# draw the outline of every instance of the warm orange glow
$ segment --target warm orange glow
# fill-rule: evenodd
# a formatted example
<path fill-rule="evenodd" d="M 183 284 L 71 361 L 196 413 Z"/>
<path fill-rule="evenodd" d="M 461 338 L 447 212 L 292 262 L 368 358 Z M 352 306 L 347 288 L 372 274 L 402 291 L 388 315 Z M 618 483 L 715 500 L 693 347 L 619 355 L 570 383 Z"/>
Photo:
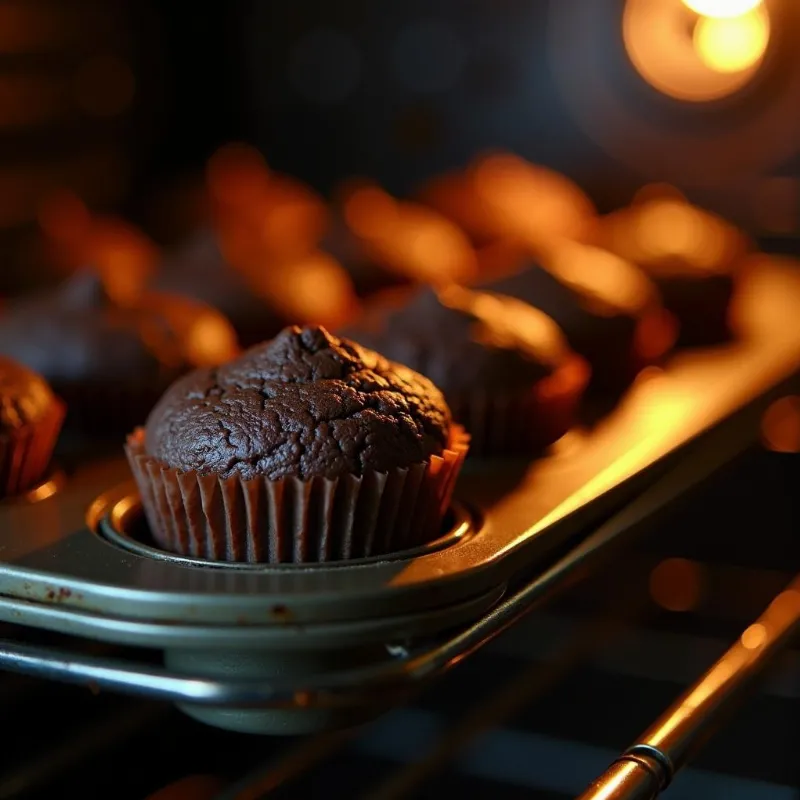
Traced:
<path fill-rule="evenodd" d="M 315 246 L 323 234 L 328 223 L 328 210 L 326 205 L 317 195 L 300 183 L 291 179 L 280 177 L 271 180 L 264 198 L 263 216 L 260 221 L 261 240 L 267 253 L 280 260 L 297 256 L 306 253 Z"/>
<path fill-rule="evenodd" d="M 776 624 L 785 624 L 800 615 L 800 589 L 796 580 L 791 587 L 785 590 L 773 600 L 768 609 L 767 612 L 773 619 Z"/>
<path fill-rule="evenodd" d="M 702 17 L 697 23 L 694 33 L 694 43 L 698 53 L 705 64 L 712 69 L 721 73 L 739 73 L 759 63 L 765 54 L 770 36 L 769 19 L 765 11 L 759 9 L 743 15 L 725 18 Z"/>
<path fill-rule="evenodd" d="M 760 6 L 746 13 L 728 17 L 698 16 L 679 0 L 626 0 L 623 18 L 623 39 L 628 56 L 639 74 L 658 91 L 677 99 L 693 102 L 707 102 L 727 96 L 739 90 L 751 80 L 760 67 L 769 37 L 769 20 L 766 8 Z M 710 9 L 741 4 L 744 0 L 734 0 L 730 5 L 721 0 L 704 0 Z"/>
<path fill-rule="evenodd" d="M 398 210 L 396 201 L 384 191 L 376 187 L 368 186 L 355 190 L 346 200 L 344 206 L 344 216 L 347 223 L 356 235 L 367 238 L 375 238 L 385 235 L 386 231 L 398 223 Z"/>
<path fill-rule="evenodd" d="M 642 207 L 636 230 L 638 242 L 654 256 L 661 256 L 679 253 L 691 253 L 697 251 L 701 245 L 703 234 L 702 220 L 687 203 L 667 201 L 649 203 Z"/>
<path fill-rule="evenodd" d="M 790 453 L 800 453 L 800 396 L 788 396 L 780 399 L 771 404 L 763 416 L 761 422 L 761 428 L 762 438 L 766 447 L 775 452 Z"/>
<path fill-rule="evenodd" d="M 90 264 L 100 270 L 108 295 L 121 304 L 133 303 L 141 296 L 148 277 L 152 273 L 159 255 L 158 248 L 145 234 L 132 225 L 114 217 L 98 217 L 93 220 L 87 243 L 80 254 L 82 265 Z"/>
<path fill-rule="evenodd" d="M 227 319 L 217 310 L 198 301 L 175 294 L 143 291 L 132 305 L 151 312 L 157 324 L 143 325 L 142 334 L 144 340 L 163 357 L 172 357 L 176 363 L 187 362 L 196 366 L 216 366 L 235 357 L 240 352 L 236 335 Z M 167 321 L 169 330 L 175 333 L 165 336 L 163 320 Z M 180 343 L 181 352 L 175 350 L 175 343 Z"/>
<path fill-rule="evenodd" d="M 246 276 L 254 291 L 270 300 L 289 320 L 304 323 L 318 323 L 334 329 L 349 321 L 359 306 L 350 276 L 337 261 L 326 253 L 316 251 L 295 261 L 258 271 L 252 271 Z"/>
<path fill-rule="evenodd" d="M 543 266 L 585 297 L 587 302 L 593 304 L 597 313 L 603 313 L 609 307 L 626 309 L 636 312 L 654 300 L 653 287 L 643 273 L 630 262 L 602 249 L 572 242 L 560 244 L 545 262 Z"/>
<path fill-rule="evenodd" d="M 461 230 L 447 220 L 435 213 L 415 204 L 405 203 L 401 206 L 401 223 L 396 230 L 395 236 L 385 242 L 387 248 L 394 251 L 396 256 L 395 265 L 411 278 L 438 284 L 450 282 L 465 282 L 474 278 L 477 271 L 477 261 L 474 250 Z"/>
<path fill-rule="evenodd" d="M 515 298 L 484 292 L 476 292 L 451 284 L 438 292 L 443 305 L 467 311 L 486 326 L 475 325 L 473 337 L 491 346 L 508 347 L 520 342 L 538 352 L 536 356 L 546 363 L 560 362 L 570 350 L 562 332 L 550 317 L 539 310 Z M 558 381 L 552 381 L 546 390 L 558 391 Z"/>
<path fill-rule="evenodd" d="M 249 145 L 229 144 L 219 149 L 209 160 L 206 176 L 212 219 L 227 259 L 238 268 L 256 270 L 265 263 L 290 261 L 307 254 L 316 247 L 328 225 L 329 214 L 327 205 L 317 194 L 298 180 L 270 172 L 260 153 Z"/>
<path fill-rule="evenodd" d="M 477 239 L 488 240 L 498 239 L 498 233 L 491 220 L 491 216 L 484 202 L 476 190 L 474 176 L 470 171 L 450 173 L 435 177 L 425 185 L 419 194 L 419 200 L 454 222 L 466 232 Z"/>
<path fill-rule="evenodd" d="M 766 627 L 760 623 L 754 623 L 743 632 L 740 638 L 741 643 L 744 648 L 750 650 L 756 650 L 766 643 L 768 636 Z"/>
<path fill-rule="evenodd" d="M 503 278 L 519 270 L 529 259 L 529 255 L 521 244 L 509 239 L 499 239 L 484 246 L 476 248 L 476 255 L 478 266 L 478 275 L 485 280 Z"/>
<path fill-rule="evenodd" d="M 25 493 L 24 497 L 26 501 L 30 503 L 43 501 L 56 494 L 60 489 L 63 484 L 63 475 L 57 475 L 41 483 L 36 487 Z"/>
<path fill-rule="evenodd" d="M 562 239 L 582 239 L 595 213 L 591 202 L 578 186 L 564 176 L 551 170 L 532 164 L 512 154 L 497 154 L 478 160 L 474 166 L 472 175 L 477 196 L 485 206 L 498 234 L 516 238 L 525 243 L 534 254 L 540 255 L 548 251 L 551 246 Z"/>
<path fill-rule="evenodd" d="M 649 583 L 651 596 L 655 603 L 669 611 L 684 612 L 696 608 L 701 598 L 703 578 L 701 566 L 696 562 L 680 558 L 669 558 L 659 563 L 651 573 Z"/>
<path fill-rule="evenodd" d="M 737 17 L 741 15 L 745 14 L 762 5 L 763 0 L 682 0 L 685 6 L 700 15 L 708 17 L 721 18 Z"/>
<path fill-rule="evenodd" d="M 644 260 L 652 263 L 653 270 L 659 268 L 659 260 L 665 269 L 673 269 L 677 267 L 675 259 L 681 260 L 691 267 L 712 270 L 719 267 L 728 268 L 728 255 L 736 249 L 737 234 L 731 227 L 712 215 L 679 199 L 663 199 L 641 203 L 618 215 L 611 215 L 606 226 L 606 244 L 610 249 L 635 261 Z"/>
<path fill-rule="evenodd" d="M 440 284 L 451 282 L 463 282 L 473 279 L 477 272 L 477 256 L 464 232 L 436 211 L 415 203 L 399 202 L 377 186 L 363 186 L 349 193 L 344 205 L 344 218 L 355 235 L 361 238 L 368 253 L 384 267 L 416 281 Z"/>
<path fill-rule="evenodd" d="M 213 366 L 224 362 L 234 356 L 238 350 L 237 337 L 230 323 L 222 315 L 209 311 L 198 316 L 194 322 L 187 338 L 187 355 L 190 363 L 200 366 Z"/>

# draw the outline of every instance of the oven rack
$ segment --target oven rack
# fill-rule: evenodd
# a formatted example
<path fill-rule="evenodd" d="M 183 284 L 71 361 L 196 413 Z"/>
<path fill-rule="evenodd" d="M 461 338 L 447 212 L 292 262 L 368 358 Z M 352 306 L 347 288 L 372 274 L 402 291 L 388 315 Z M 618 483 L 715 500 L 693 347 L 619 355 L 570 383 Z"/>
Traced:
<path fill-rule="evenodd" d="M 265 755 L 270 752 L 271 744 L 255 762 L 263 765 L 254 770 L 238 768 L 238 774 L 246 776 L 233 784 L 226 782 L 213 791 L 189 795 L 199 800 L 253 800 L 258 797 L 271 796 L 273 788 L 279 797 L 293 796 L 291 786 L 299 779 L 306 781 L 319 765 L 330 763 L 331 757 L 343 750 L 359 735 L 363 728 L 355 727 L 303 739 L 287 748 L 286 741 L 275 740 L 278 750 L 264 764 Z M 122 707 L 103 722 L 96 723 L 98 731 L 67 733 L 67 739 L 51 753 L 43 755 L 28 763 L 28 758 L 19 764 L 19 769 L 8 772 L 8 780 L 0 780 L 0 797 L 29 797 L 27 793 L 16 794 L 12 788 L 15 784 L 22 792 L 27 778 L 34 787 L 49 770 L 57 769 L 60 762 L 87 758 L 85 750 L 98 751 L 110 741 L 124 741 L 142 727 L 153 726 L 163 715 L 167 705 L 138 702 Z M 602 556 L 610 554 L 615 543 L 621 543 L 627 538 L 624 533 L 639 529 L 637 520 L 645 521 L 648 517 L 648 508 L 657 512 L 673 498 L 681 494 L 687 485 L 695 485 L 708 470 L 695 463 L 695 469 L 687 471 L 685 465 L 675 470 L 629 507 L 614 517 L 618 521 L 623 517 L 631 524 L 626 528 L 623 522 L 604 542 L 600 541 L 604 528 L 608 534 L 611 520 L 586 541 L 581 549 L 586 557 L 582 566 L 589 568 L 593 576 L 602 578 L 604 571 L 595 569 L 601 564 Z M 396 791 L 393 795 L 392 786 L 396 790 L 408 782 L 409 775 L 419 783 L 421 770 L 423 780 L 430 780 L 441 768 L 443 759 L 439 749 L 452 753 L 464 749 L 467 743 L 479 732 L 495 725 L 501 725 L 506 717 L 510 716 L 512 708 L 507 702 L 498 708 L 494 690 L 488 701 L 482 700 L 472 710 L 468 704 L 466 716 L 451 728 L 443 738 L 443 745 L 437 744 L 431 759 L 434 765 L 428 764 L 421 767 L 409 766 L 390 774 L 390 780 L 381 783 L 377 792 L 367 796 L 382 800 L 412 796 Z M 535 675 L 533 681 L 527 679 L 507 688 L 513 692 L 513 704 L 525 704 L 548 692 L 548 685 L 559 685 L 563 678 L 606 644 L 607 629 L 600 631 L 600 641 L 596 632 L 593 642 L 588 642 L 587 627 L 582 624 L 581 629 L 570 635 L 569 642 L 559 646 L 558 654 L 540 676 L 539 669 L 526 668 L 523 673 Z M 758 676 L 762 669 L 774 661 L 778 650 L 786 644 L 791 633 L 787 624 L 785 637 L 770 637 L 769 643 L 761 649 L 757 659 L 748 665 L 744 671 L 736 671 L 733 686 L 729 674 L 726 685 L 726 690 L 719 699 L 724 701 L 719 708 L 715 705 L 712 717 L 705 713 L 692 715 L 687 719 L 690 724 L 689 738 L 700 733 L 707 733 L 712 723 L 717 724 L 724 715 L 717 712 L 727 712 L 731 701 L 735 701 L 738 697 L 729 697 L 728 689 L 735 688 L 734 694 L 738 696 L 747 683 Z M 629 800 L 640 797 L 656 797 L 660 787 L 657 781 L 644 780 L 644 787 L 636 787 L 636 794 L 626 794 L 611 785 L 606 775 L 603 781 L 598 780 L 592 788 L 599 787 L 610 792 L 612 788 L 619 793 L 595 796 Z M 565 581 L 570 584 L 582 569 L 562 574 L 565 578 L 555 581 L 548 587 L 543 586 L 541 581 L 534 580 L 519 589 L 519 593 L 532 584 L 539 584 L 538 599 L 549 599 L 558 588 L 565 588 Z M 0 687 L 9 698 L 18 695 L 19 699 L 14 701 L 28 706 L 31 701 L 31 695 L 25 694 L 28 683 L 21 683 L 16 689 L 19 680 L 8 674 Z M 626 560 L 622 574 L 645 575 L 648 571 L 645 565 L 636 561 L 631 564 Z M 704 678 L 683 696 L 697 696 L 698 691 L 709 686 L 709 682 Z M 667 715 L 657 725 L 651 726 L 651 731 L 657 731 L 669 725 L 675 710 Z M 774 587 L 769 594 L 761 593 L 762 603 L 780 586 L 780 578 L 777 573 L 770 585 Z M 707 459 L 706 468 L 726 457 L 725 450 L 716 450 L 716 457 Z M 676 771 L 686 763 L 672 753 L 672 764 Z M 622 757 L 623 764 L 630 763 L 631 756 L 641 752 L 641 747 Z M 748 635 L 744 637 L 752 645 L 755 641 L 750 625 Z M 114 696 L 103 694 L 95 703 L 105 697 L 104 704 L 110 703 Z M 634 611 L 634 627 L 639 628 L 640 614 Z M 637 740 L 637 744 L 648 743 L 650 737 L 646 735 Z M 719 677 L 719 670 L 716 666 L 707 675 Z M 52 683 L 38 684 L 40 693 L 47 686 L 56 686 Z M 559 565 L 568 561 L 577 562 L 567 556 L 559 560 Z M 60 726 L 64 724 L 55 715 L 52 722 Z M 554 565 L 547 573 L 558 573 L 558 566 Z M 290 792 L 287 796 L 275 787 L 282 787 Z M 651 763 L 644 757 L 635 764 Z M 736 618 L 746 620 L 751 612 Z M 194 780 L 188 776 L 180 784 Z M 725 662 L 729 667 L 730 662 L 723 658 L 720 663 Z M 615 632 L 610 631 L 612 643 Z M 792 588 L 800 588 L 796 581 Z M 646 789 L 650 794 L 638 793 Z M 624 625 L 628 630 L 632 630 L 631 625 Z M 773 462 L 781 457 L 772 456 Z M 632 789 L 629 784 L 624 790 Z M 599 545 L 599 550 L 591 545 Z M 763 624 L 762 619 L 755 624 Z M 653 525 L 647 525 L 649 531 Z M 774 684 L 771 693 L 775 692 Z"/>
<path fill-rule="evenodd" d="M 685 494 L 727 462 L 738 448 L 728 436 L 720 435 L 680 463 L 543 572 L 518 584 L 487 615 L 451 636 L 424 648 L 408 651 L 399 645 L 391 650 L 385 665 L 297 679 L 269 680 L 224 680 L 179 673 L 149 665 L 5 640 L 0 645 L 0 667 L 6 671 L 176 703 L 220 707 L 351 709 L 373 715 L 406 699 L 511 626 L 539 603 L 546 600 L 594 569 L 620 545 L 645 527 L 648 519 Z M 656 797 L 690 756 L 698 741 L 739 696 L 761 673 L 800 628 L 800 578 L 774 601 L 763 617 L 749 627 L 731 650 L 589 788 L 581 800 L 635 800 Z M 328 735 L 334 743 L 347 736 L 347 731 Z"/>

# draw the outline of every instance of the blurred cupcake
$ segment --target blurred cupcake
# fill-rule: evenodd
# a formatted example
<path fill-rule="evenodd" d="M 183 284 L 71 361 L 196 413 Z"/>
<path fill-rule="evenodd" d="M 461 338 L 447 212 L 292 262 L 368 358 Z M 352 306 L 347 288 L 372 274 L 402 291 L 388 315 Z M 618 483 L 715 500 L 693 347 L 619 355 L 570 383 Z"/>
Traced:
<path fill-rule="evenodd" d="M 571 351 L 555 323 L 540 311 L 510 298 L 450 287 L 437 293 L 429 289 L 418 291 L 409 302 L 390 308 L 379 304 L 344 334 L 429 377 L 443 392 L 456 420 L 466 427 L 471 437 L 471 453 L 484 456 L 523 455 L 535 453 L 556 441 L 574 425 L 580 401 L 590 375 L 586 363 Z"/>
<path fill-rule="evenodd" d="M 214 226 L 224 241 L 226 254 L 238 267 L 261 263 L 290 261 L 314 249 L 329 225 L 329 210 L 325 201 L 310 188 L 295 178 L 274 172 L 255 148 L 241 143 L 230 143 L 217 150 L 208 161 L 206 172 L 206 187 Z"/>
<path fill-rule="evenodd" d="M 241 272 L 233 268 L 224 257 L 216 234 L 209 230 L 196 233 L 184 246 L 163 261 L 151 284 L 154 290 L 191 298 L 216 308 L 230 321 L 243 347 L 258 343 L 274 336 L 287 322 L 268 300 L 255 294 L 250 288 Z"/>
<path fill-rule="evenodd" d="M 63 404 L 57 399 L 43 378 L 27 368 L 10 359 L 0 356 L 0 498 L 17 495 L 34 486 L 45 475 L 64 416 Z"/>
<path fill-rule="evenodd" d="M 474 249 L 461 229 L 439 213 L 418 203 L 399 201 L 377 186 L 367 183 L 344 188 L 343 220 L 362 257 L 386 273 L 397 276 L 398 282 L 422 284 L 436 284 L 461 283 L 476 279 L 477 263 Z"/>
<path fill-rule="evenodd" d="M 357 297 L 366 298 L 388 289 L 410 284 L 408 277 L 384 266 L 380 262 L 370 255 L 364 243 L 351 229 L 342 215 L 335 215 L 330 226 L 320 244 L 321 250 L 329 254 L 341 264 L 351 278 Z"/>
<path fill-rule="evenodd" d="M 508 277 L 482 285 L 483 289 L 517 298 L 541 310 L 553 319 L 563 332 L 571 348 L 587 360 L 592 370 L 593 388 L 615 391 L 625 387 L 643 367 L 656 363 L 669 351 L 675 342 L 676 326 L 673 318 L 661 305 L 658 291 L 645 274 L 632 264 L 603 250 L 570 242 L 562 242 L 546 259 L 546 268 L 534 265 Z"/>
<path fill-rule="evenodd" d="M 729 339 L 732 332 L 730 317 L 733 298 L 746 262 L 749 246 L 746 237 L 719 217 L 692 206 L 679 196 L 651 197 L 603 218 L 597 238 L 602 245 L 637 264 L 659 288 L 665 307 L 673 313 L 680 323 L 679 344 L 691 346 L 718 344 Z"/>
<path fill-rule="evenodd" d="M 54 291 L 14 302 L 0 320 L 0 354 L 7 355 L 41 374 L 67 403 L 69 426 L 91 433 L 127 431 L 148 412 L 169 384 L 195 366 L 217 364 L 234 356 L 238 351 L 235 335 L 226 319 L 210 307 L 184 298 L 155 293 L 145 293 L 129 304 L 115 303 L 106 291 L 102 280 L 93 270 L 81 271 Z"/>
<path fill-rule="evenodd" d="M 553 245 L 563 240 L 586 241 L 591 235 L 596 224 L 597 215 L 592 202 L 576 183 L 558 172 L 529 162 L 511 153 L 496 153 L 477 158 L 472 162 L 456 184 L 433 183 L 423 195 L 429 203 L 462 226 L 482 246 L 502 239 L 520 246 L 532 257 L 539 258 L 549 252 Z"/>
<path fill-rule="evenodd" d="M 293 327 L 217 369 L 200 369 L 173 384 L 150 414 L 145 425 L 128 438 L 127 453 L 154 538 L 166 550 L 215 560 L 258 562 L 321 562 L 380 555 L 419 545 L 437 538 L 468 443 L 462 430 L 451 422 L 451 414 L 440 392 L 427 379 L 368 350 L 329 334 L 323 327 Z"/>
<path fill-rule="evenodd" d="M 234 267 L 225 256 L 217 236 L 210 231 L 198 233 L 180 250 L 165 260 L 151 285 L 156 290 L 192 298 L 217 308 L 232 324 L 242 345 L 248 347 L 271 338 L 289 322 L 325 324 L 334 327 L 353 316 L 358 305 L 351 279 L 334 258 L 317 250 L 310 250 L 287 261 L 265 261 Z"/>

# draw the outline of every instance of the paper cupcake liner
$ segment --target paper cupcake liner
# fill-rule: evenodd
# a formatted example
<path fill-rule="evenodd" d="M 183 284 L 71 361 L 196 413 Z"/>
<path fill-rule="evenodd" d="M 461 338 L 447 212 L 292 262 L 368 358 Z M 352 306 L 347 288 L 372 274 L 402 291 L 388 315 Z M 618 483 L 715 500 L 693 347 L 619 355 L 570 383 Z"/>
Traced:
<path fill-rule="evenodd" d="M 533 455 L 540 452 L 560 438 L 575 424 L 581 399 L 589 381 L 590 371 L 585 361 L 578 357 L 572 357 L 554 372 L 529 389 L 504 393 L 490 388 L 447 397 L 454 418 L 466 428 L 470 435 L 470 456 L 489 457 Z"/>
<path fill-rule="evenodd" d="M 163 549 L 183 555 L 230 562 L 299 563 L 327 562 L 381 555 L 422 545 L 438 537 L 470 439 L 460 426 L 453 426 L 449 448 L 425 463 L 384 473 L 374 472 L 333 479 L 257 478 L 249 480 L 173 469 L 144 453 L 144 435 L 141 427 L 128 437 L 125 449 L 137 485 L 153 538 Z"/>
<path fill-rule="evenodd" d="M 65 410 L 61 402 L 54 402 L 52 410 L 42 419 L 36 423 L 0 435 L 0 498 L 17 495 L 33 487 L 45 474 L 50 462 L 53 450 L 63 422 Z"/>
<path fill-rule="evenodd" d="M 67 406 L 67 414 L 65 425 L 67 429 L 95 435 L 124 434 L 143 422 L 175 376 L 173 375 L 169 380 L 146 385 L 104 382 L 84 383 L 80 385 L 57 385 L 56 390 Z"/>

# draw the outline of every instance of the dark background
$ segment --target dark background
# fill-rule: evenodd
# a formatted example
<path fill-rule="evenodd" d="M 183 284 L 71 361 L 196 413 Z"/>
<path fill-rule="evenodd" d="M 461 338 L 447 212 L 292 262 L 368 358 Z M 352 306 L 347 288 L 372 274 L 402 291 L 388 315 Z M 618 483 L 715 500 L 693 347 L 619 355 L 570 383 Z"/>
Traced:
<path fill-rule="evenodd" d="M 182 186 L 197 179 L 211 153 L 224 142 L 243 139 L 259 146 L 274 169 L 296 175 L 327 194 L 349 174 L 369 174 L 400 194 L 411 190 L 429 174 L 460 165 L 484 148 L 505 147 L 565 172 L 586 187 L 603 210 L 628 201 L 636 188 L 654 179 L 678 182 L 692 198 L 718 209 L 758 234 L 766 248 L 799 253 L 800 214 L 778 231 L 765 226 L 759 199 L 762 182 L 778 177 L 800 180 L 800 95 L 797 90 L 800 2 L 776 0 L 775 36 L 784 43 L 752 86 L 725 101 L 694 108 L 661 96 L 646 86 L 626 60 L 618 32 L 622 3 L 617 0 L 219 0 L 203 4 L 146 0 L 9 0 L 0 4 L 0 81 L 34 77 L 48 85 L 100 54 L 112 54 L 129 66 L 136 84 L 131 104 L 113 116 L 64 112 L 40 119 L 0 117 L 0 280 L 5 290 L 36 267 L 37 203 L 45 192 L 62 184 L 75 187 L 92 207 L 124 213 L 168 245 L 175 233 L 161 221 Z M 349 747 L 283 786 L 280 797 L 360 796 L 424 750 L 427 719 L 443 729 L 454 724 L 507 680 L 543 661 L 541 639 L 568 629 L 607 599 L 609 584 L 629 583 L 638 601 L 623 634 L 640 644 L 584 654 L 579 663 L 497 725 L 472 768 L 444 766 L 414 797 L 567 798 L 590 780 L 718 656 L 799 568 L 798 456 L 752 451 L 677 512 L 661 520 L 646 545 L 563 605 L 516 634 L 516 644 L 472 658 L 410 711 L 387 716 Z M 296 743 L 245 738 L 206 729 L 164 707 L 105 696 L 0 676 L 0 694 L 7 719 L 14 719 L 14 747 L 4 753 L 0 797 L 49 797 L 78 790 L 88 797 L 141 797 L 189 773 L 210 772 L 231 783 L 261 763 L 281 763 Z M 792 653 L 780 684 L 758 695 L 667 798 L 785 800 L 798 784 L 798 651 Z M 577 34 L 560 42 L 565 60 L 589 71 L 588 51 L 600 50 L 615 94 L 629 111 L 658 131 L 658 147 L 638 141 L 622 119 L 596 117 L 589 126 L 575 109 L 592 98 L 565 96 L 549 38 L 554 8 L 572 12 Z M 649 565 L 676 556 L 697 563 L 710 588 L 700 606 L 682 614 L 653 603 L 646 584 Z M 712 180 L 698 180 L 704 166 L 698 147 L 728 140 L 731 167 Z M 753 137 L 751 123 L 781 107 L 784 121 L 766 138 Z M 510 761 L 507 732 L 522 734 L 523 752 Z M 665 152 L 683 156 L 680 176 L 665 164 Z M 634 669 L 624 653 L 637 652 L 645 665 Z M 49 23 L 56 34 L 40 35 Z"/>
<path fill-rule="evenodd" d="M 36 246 L 37 216 L 47 193 L 64 186 L 75 190 L 92 209 L 120 212 L 142 226 L 161 243 L 171 244 L 186 233 L 171 226 L 170 217 L 216 147 L 235 139 L 258 145 L 274 169 L 294 174 L 328 195 L 344 177 L 367 174 L 401 195 L 438 171 L 463 165 L 472 155 L 490 148 L 508 148 L 576 178 L 604 211 L 628 202 L 636 189 L 653 180 L 676 183 L 692 198 L 790 251 L 800 231 L 800 5 L 786 0 L 770 0 L 773 38 L 762 69 L 744 89 L 713 103 L 686 103 L 664 96 L 648 85 L 634 69 L 622 45 L 622 0 L 340 0 L 336 1 L 212 0 L 204 5 L 146 0 L 5 0 L 0 7 L 0 252 L 4 265 L 0 292 L 14 291 L 20 275 L 47 273 Z M 118 100 L 133 86 L 132 96 L 111 112 L 87 108 L 76 87 L 87 66 L 94 64 L 93 91 Z M 598 80 L 611 99 L 596 106 Z M 97 67 L 97 58 L 113 58 L 116 70 Z M 778 199 L 764 199 L 782 178 Z M 766 212 L 779 203 L 779 225 Z"/>

